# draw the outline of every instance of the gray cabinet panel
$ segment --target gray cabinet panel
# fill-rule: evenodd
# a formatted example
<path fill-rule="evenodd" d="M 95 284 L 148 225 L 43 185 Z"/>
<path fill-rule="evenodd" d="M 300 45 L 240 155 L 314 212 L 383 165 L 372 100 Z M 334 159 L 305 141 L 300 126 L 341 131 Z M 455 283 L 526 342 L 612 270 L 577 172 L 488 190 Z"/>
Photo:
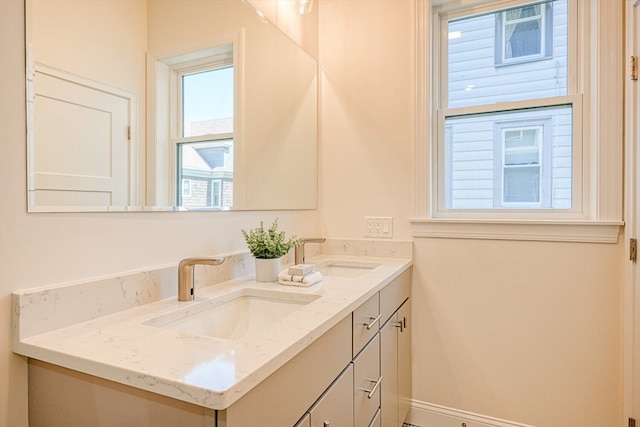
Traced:
<path fill-rule="evenodd" d="M 334 427 L 349 426 L 353 424 L 354 415 L 353 410 L 353 365 L 349 364 L 345 370 L 341 375 L 313 406 L 309 411 L 310 415 L 311 427 Z"/>

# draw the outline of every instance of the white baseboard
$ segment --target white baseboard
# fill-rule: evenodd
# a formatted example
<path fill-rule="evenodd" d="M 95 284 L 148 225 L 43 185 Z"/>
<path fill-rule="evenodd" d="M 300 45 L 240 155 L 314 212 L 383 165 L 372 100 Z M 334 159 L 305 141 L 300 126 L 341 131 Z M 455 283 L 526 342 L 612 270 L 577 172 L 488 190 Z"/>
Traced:
<path fill-rule="evenodd" d="M 405 423 L 411 426 L 422 427 L 523 427 L 534 427 L 534 426 L 474 413 L 416 400 L 411 400 L 411 405 L 409 414 Z"/>

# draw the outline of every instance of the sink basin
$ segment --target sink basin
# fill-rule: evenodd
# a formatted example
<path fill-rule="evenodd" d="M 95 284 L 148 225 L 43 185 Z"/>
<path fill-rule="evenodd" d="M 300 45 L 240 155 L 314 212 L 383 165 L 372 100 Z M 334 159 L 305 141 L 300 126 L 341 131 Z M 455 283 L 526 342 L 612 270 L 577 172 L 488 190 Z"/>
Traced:
<path fill-rule="evenodd" d="M 328 276 L 354 278 L 358 277 L 380 265 L 381 264 L 375 263 L 352 262 L 330 261 L 329 262 L 323 263 L 317 266 L 316 270 L 321 272 L 322 275 Z"/>
<path fill-rule="evenodd" d="M 217 298 L 201 301 L 182 309 L 148 320 L 142 324 L 167 329 L 172 329 L 191 334 L 209 336 L 229 340 L 237 340 L 259 331 L 270 324 L 284 317 L 320 297 L 316 295 L 248 288 L 236 291 Z"/>

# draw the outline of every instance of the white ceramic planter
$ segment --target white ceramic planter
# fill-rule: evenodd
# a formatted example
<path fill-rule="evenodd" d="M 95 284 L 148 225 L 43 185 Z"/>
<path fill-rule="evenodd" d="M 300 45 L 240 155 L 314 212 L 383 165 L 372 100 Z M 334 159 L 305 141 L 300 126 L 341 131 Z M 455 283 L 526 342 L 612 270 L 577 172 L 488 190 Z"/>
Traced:
<path fill-rule="evenodd" d="M 271 282 L 278 281 L 278 275 L 281 270 L 281 258 L 267 259 L 255 258 L 255 265 L 256 281 L 261 282 Z"/>

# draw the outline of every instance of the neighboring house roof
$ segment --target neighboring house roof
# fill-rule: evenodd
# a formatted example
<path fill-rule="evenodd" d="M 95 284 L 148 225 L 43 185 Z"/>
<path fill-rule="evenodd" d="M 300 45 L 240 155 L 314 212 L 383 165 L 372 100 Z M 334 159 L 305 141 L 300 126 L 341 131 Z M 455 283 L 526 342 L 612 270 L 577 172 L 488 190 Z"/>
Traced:
<path fill-rule="evenodd" d="M 233 132 L 233 117 L 226 117 L 224 118 L 210 119 L 206 120 L 187 122 L 185 124 L 186 131 L 184 136 L 231 133 Z"/>

